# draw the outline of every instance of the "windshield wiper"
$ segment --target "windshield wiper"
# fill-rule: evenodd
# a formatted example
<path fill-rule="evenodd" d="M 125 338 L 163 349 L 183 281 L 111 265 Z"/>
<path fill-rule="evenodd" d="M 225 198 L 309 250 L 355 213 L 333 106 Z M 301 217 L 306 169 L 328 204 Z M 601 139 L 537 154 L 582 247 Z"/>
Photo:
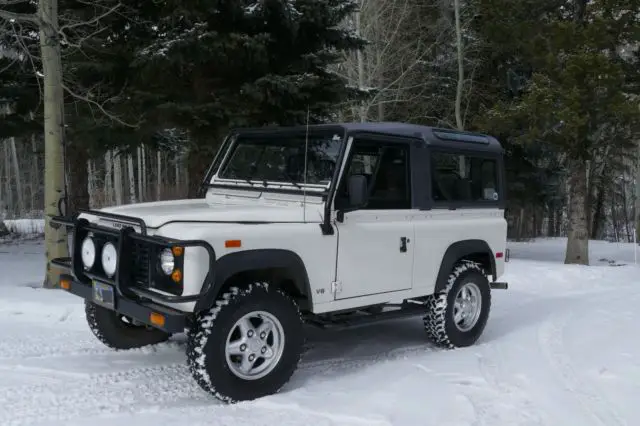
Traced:
<path fill-rule="evenodd" d="M 297 183 L 295 181 L 295 177 L 292 177 L 292 176 L 289 172 L 285 171 L 284 174 L 288 177 L 286 178 L 290 179 L 289 183 L 290 183 L 296 187 L 296 188 L 301 189 L 301 186 Z"/>

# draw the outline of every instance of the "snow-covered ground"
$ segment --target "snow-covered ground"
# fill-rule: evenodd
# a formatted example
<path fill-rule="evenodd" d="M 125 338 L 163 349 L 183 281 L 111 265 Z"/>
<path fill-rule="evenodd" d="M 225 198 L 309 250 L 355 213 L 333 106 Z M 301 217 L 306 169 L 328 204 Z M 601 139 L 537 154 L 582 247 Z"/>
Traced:
<path fill-rule="evenodd" d="M 485 334 L 475 347 L 450 351 L 436 349 L 426 342 L 419 319 L 401 320 L 339 332 L 310 330 L 310 349 L 296 375 L 280 394 L 232 406 L 221 405 L 198 388 L 185 367 L 184 337 L 155 348 L 125 352 L 108 351 L 93 337 L 85 324 L 81 300 L 63 292 L 38 289 L 44 270 L 42 244 L 36 241 L 0 245 L 0 425 L 95 426 L 131 424 L 136 426 L 291 425 L 507 426 L 526 425 L 640 425 L 640 341 L 637 336 L 640 317 L 640 266 L 634 265 L 633 245 L 592 242 L 592 267 L 563 266 L 564 240 L 544 240 L 533 243 L 510 244 L 512 257 L 505 278 L 511 284 L 508 291 L 494 291 L 493 310 Z"/>
<path fill-rule="evenodd" d="M 13 219 L 11 220 L 5 220 L 4 222 L 10 232 L 17 234 L 23 237 L 41 234 L 44 232 L 44 219 Z"/>

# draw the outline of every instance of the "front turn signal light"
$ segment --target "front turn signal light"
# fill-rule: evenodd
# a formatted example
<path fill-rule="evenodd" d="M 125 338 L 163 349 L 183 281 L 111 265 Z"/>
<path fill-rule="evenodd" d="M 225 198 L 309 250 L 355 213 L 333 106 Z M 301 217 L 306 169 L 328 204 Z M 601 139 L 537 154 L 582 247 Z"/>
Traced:
<path fill-rule="evenodd" d="M 159 313 L 153 312 L 152 314 L 151 312 L 149 319 L 151 324 L 152 324 L 159 327 L 163 327 L 165 324 L 165 317 Z"/>
<path fill-rule="evenodd" d="M 70 290 L 71 284 L 71 280 L 64 278 L 63 277 L 60 281 L 60 287 L 65 290 Z"/>
<path fill-rule="evenodd" d="M 179 283 L 182 279 L 182 273 L 180 269 L 176 269 L 172 272 L 171 276 L 172 280 L 176 283 Z"/>
<path fill-rule="evenodd" d="M 172 252 L 175 257 L 179 257 L 183 255 L 184 251 L 184 249 L 183 247 L 175 246 L 172 248 Z"/>

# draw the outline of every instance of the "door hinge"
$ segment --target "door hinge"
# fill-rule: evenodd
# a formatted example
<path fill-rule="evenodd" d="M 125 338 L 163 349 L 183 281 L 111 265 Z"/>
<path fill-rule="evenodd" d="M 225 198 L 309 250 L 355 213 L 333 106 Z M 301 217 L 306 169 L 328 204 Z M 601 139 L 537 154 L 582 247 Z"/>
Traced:
<path fill-rule="evenodd" d="M 331 283 L 331 290 L 334 295 L 342 292 L 342 285 L 341 281 L 335 281 Z"/>

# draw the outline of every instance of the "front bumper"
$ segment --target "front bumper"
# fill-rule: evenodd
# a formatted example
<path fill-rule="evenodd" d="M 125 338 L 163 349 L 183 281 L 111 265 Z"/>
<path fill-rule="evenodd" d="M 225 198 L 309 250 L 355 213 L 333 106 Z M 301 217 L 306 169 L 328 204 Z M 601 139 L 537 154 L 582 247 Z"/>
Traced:
<path fill-rule="evenodd" d="M 146 224 L 141 219 L 97 211 L 81 210 L 81 213 L 116 221 L 125 225 L 118 229 L 91 224 L 87 219 L 56 217 L 51 218 L 51 225 L 56 226 L 65 226 L 72 229 L 73 251 L 70 258 L 56 258 L 51 261 L 51 265 L 65 271 L 61 276 L 61 287 L 71 293 L 132 318 L 140 322 L 172 333 L 183 331 L 189 314 L 164 305 L 198 301 L 212 286 L 214 266 L 216 259 L 215 252 L 208 242 L 200 240 L 184 240 L 172 239 L 160 236 L 148 236 Z M 200 247 L 207 251 L 209 259 L 209 269 L 198 294 L 182 295 L 171 295 L 155 291 L 150 287 L 155 277 L 150 266 L 145 287 L 140 285 L 132 273 L 135 266 L 134 245 L 145 245 L 151 248 Z M 113 242 L 117 248 L 118 265 L 114 277 L 108 277 L 102 273 L 84 270 L 80 253 L 81 243 L 88 233 L 106 238 Z M 96 294 L 98 287 L 106 291 L 110 301 L 106 304 Z M 141 232 L 136 232 L 132 225 L 138 226 Z"/>
<path fill-rule="evenodd" d="M 183 312 L 151 302 L 145 302 L 135 301 L 122 296 L 115 295 L 114 300 L 114 306 L 113 310 L 123 315 L 149 326 L 160 329 L 168 333 L 182 333 L 188 325 L 188 315 Z M 75 279 L 70 274 L 61 274 L 60 281 L 60 285 L 63 290 L 80 297 L 90 302 L 95 302 L 94 296 L 93 285 L 83 283 Z"/>

